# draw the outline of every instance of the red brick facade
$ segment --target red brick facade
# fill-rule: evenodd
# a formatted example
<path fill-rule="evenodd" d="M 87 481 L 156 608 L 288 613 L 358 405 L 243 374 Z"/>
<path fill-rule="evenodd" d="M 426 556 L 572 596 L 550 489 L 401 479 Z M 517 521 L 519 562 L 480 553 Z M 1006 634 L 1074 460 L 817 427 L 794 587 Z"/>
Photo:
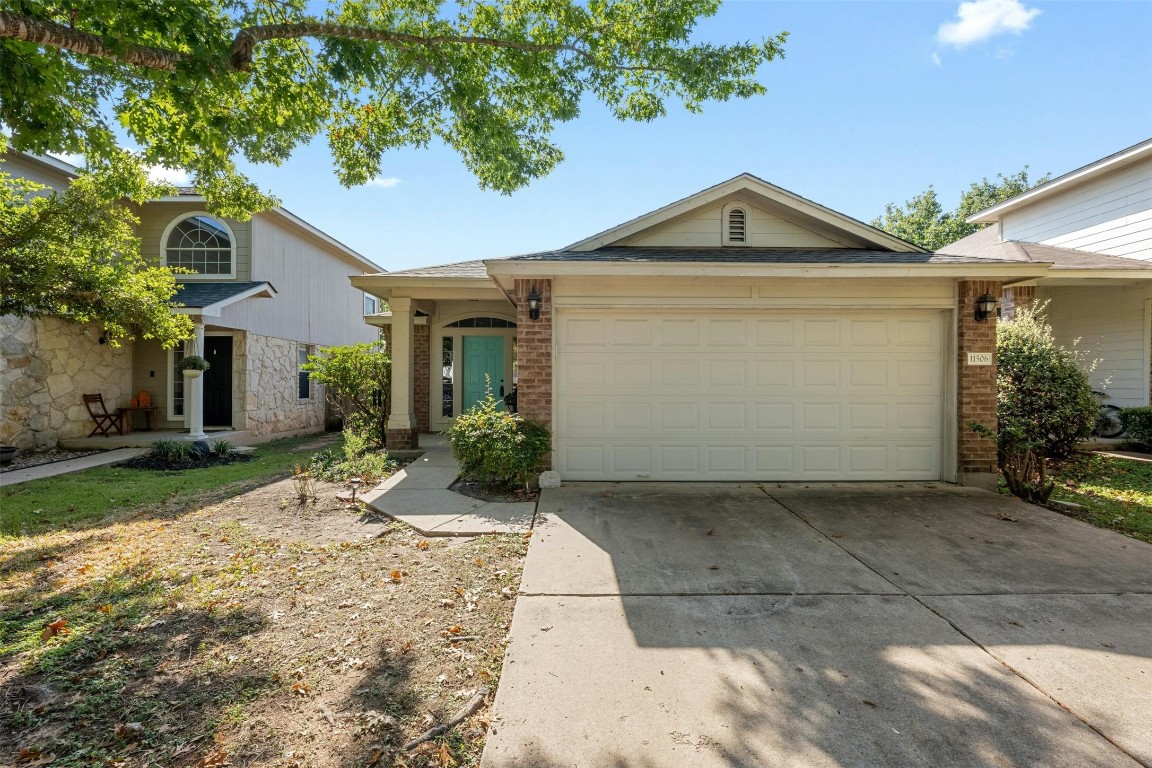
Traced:
<path fill-rule="evenodd" d="M 1017 286 L 1004 289 L 1001 299 L 1001 306 L 1002 320 L 1013 320 L 1018 309 L 1030 308 L 1035 302 L 1035 289 L 1031 286 Z"/>
<path fill-rule="evenodd" d="M 552 364 L 552 343 L 553 315 L 551 281 L 547 279 L 525 280 L 516 279 L 515 284 L 515 298 L 517 309 L 517 342 L 516 353 L 518 404 L 518 412 L 525 417 L 538 421 L 551 428 L 553 387 Z M 528 296 L 534 288 L 540 297 L 538 320 L 529 318 Z M 550 456 L 546 460 L 548 469 L 550 465 Z"/>
<path fill-rule="evenodd" d="M 996 430 L 996 370 L 995 359 L 996 319 L 995 314 L 982 321 L 975 320 L 975 302 L 983 294 L 1001 295 L 1001 282 L 985 281 L 961 281 L 958 287 L 958 338 L 957 342 L 958 390 L 958 481 L 963 484 L 995 487 L 998 462 L 995 440 L 974 432 L 969 425 L 975 422 Z M 968 365 L 968 352 L 991 352 L 993 357 L 993 365 Z"/>
<path fill-rule="evenodd" d="M 415 325 L 413 329 L 413 363 L 414 381 L 413 385 L 414 409 L 417 431 L 423 433 L 431 432 L 430 421 L 430 325 L 424 325 Z"/>

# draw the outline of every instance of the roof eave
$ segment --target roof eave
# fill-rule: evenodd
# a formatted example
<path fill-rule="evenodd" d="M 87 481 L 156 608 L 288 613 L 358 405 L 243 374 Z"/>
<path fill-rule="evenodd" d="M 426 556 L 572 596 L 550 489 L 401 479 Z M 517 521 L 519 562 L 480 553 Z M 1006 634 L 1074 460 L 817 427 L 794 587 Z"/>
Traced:
<path fill-rule="evenodd" d="M 525 276 L 650 276 L 797 277 L 925 277 L 1018 278 L 1026 276 L 1040 277 L 1047 274 L 1050 264 L 1030 262 L 1003 262 L 944 264 L 787 264 L 775 263 L 657 262 L 557 261 L 536 260 L 532 261 L 503 261 L 487 264 L 493 279 Z"/>

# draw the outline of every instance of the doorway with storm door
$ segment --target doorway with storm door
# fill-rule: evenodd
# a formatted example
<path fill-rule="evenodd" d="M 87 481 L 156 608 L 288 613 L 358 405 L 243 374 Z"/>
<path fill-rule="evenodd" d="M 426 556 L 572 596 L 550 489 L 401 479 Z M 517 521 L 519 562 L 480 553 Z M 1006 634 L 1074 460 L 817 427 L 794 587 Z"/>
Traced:
<path fill-rule="evenodd" d="M 487 390 L 490 386 L 493 396 L 500 402 L 499 409 L 504 410 L 503 398 L 507 394 L 504 373 L 505 363 L 504 336 L 478 336 L 464 335 L 462 339 L 462 373 L 463 379 L 462 410 L 466 410 L 485 398 Z"/>

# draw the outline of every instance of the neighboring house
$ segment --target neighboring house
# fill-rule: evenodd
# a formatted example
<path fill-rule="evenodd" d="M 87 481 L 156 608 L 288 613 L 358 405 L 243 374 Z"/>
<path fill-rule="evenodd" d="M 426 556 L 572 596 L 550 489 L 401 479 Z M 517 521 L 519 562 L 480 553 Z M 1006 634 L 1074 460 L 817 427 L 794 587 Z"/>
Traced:
<path fill-rule="evenodd" d="M 412 447 L 421 431 L 442 429 L 483 394 L 486 377 L 494 388 L 517 386 L 519 412 L 548 424 L 553 432 L 552 466 L 568 480 L 718 480 L 747 481 L 946 480 L 995 487 L 995 443 L 969 429 L 972 421 L 995 425 L 995 309 L 978 305 L 999 296 L 1004 285 L 1046 277 L 1056 267 L 1021 258 L 935 254 L 745 173 L 702 192 L 557 251 L 351 278 L 353 285 L 388 301 L 390 312 L 368 319 L 386 327 L 393 358 L 389 442 Z"/>
<path fill-rule="evenodd" d="M 110 409 L 126 406 L 134 395 L 145 390 L 158 410 L 158 428 L 202 435 L 207 430 L 234 430 L 250 437 L 322 429 L 325 412 L 324 393 L 299 370 L 303 358 L 321 347 L 377 340 L 380 334 L 364 324 L 363 315 L 376 312 L 375 300 L 348 285 L 349 276 L 380 271 L 375 264 L 281 207 L 261 213 L 245 223 L 206 214 L 204 199 L 188 189 L 177 195 L 143 204 L 138 210 L 142 254 L 147 261 L 191 268 L 199 274 L 180 276 L 175 311 L 192 316 L 196 336 L 181 349 L 167 350 L 154 341 L 125 342 L 119 349 L 105 343 L 100 325 L 80 326 L 58 318 L 28 319 L 0 317 L 0 391 L 3 399 L 0 443 L 32 448 L 52 446 L 65 439 L 87 436 L 93 425 L 82 402 L 82 394 L 101 393 Z M 2 158 L 3 170 L 61 190 L 75 177 L 75 167 L 52 158 L 10 153 Z M 174 368 L 181 357 L 197 349 L 212 365 L 200 379 L 188 381 Z"/>
<path fill-rule="evenodd" d="M 1004 298 L 1007 317 L 1017 303 L 1046 302 L 1046 314 L 1059 344 L 1077 347 L 1095 366 L 1091 373 L 1095 387 L 1107 393 L 1110 403 L 1120 406 L 1148 405 L 1152 396 L 1152 138 L 1059 177 L 970 217 L 967 221 L 991 226 L 941 249 L 942 253 L 1024 259 L 1055 263 L 1050 275 L 1007 287 Z"/>

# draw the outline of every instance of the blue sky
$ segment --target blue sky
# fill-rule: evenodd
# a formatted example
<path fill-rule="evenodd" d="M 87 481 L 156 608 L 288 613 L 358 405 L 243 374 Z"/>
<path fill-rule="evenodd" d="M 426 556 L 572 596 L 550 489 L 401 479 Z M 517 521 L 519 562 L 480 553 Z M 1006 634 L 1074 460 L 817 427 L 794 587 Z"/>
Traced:
<path fill-rule="evenodd" d="M 1026 0 L 976 0 L 972 2 L 729 2 L 717 16 L 702 23 L 699 36 L 719 43 L 790 31 L 786 59 L 765 65 L 760 74 L 769 94 L 752 100 L 708 105 L 701 116 L 674 109 L 667 118 L 648 124 L 620 123 L 594 104 L 555 135 L 567 158 L 557 172 L 510 196 L 480 190 L 453 152 L 444 148 L 395 152 L 385 157 L 381 176 L 387 183 L 346 190 L 335 181 L 323 144 L 302 149 L 282 168 L 248 168 L 253 178 L 280 198 L 286 207 L 390 270 L 561 247 L 745 171 L 866 222 L 882 212 L 887 201 L 903 201 L 933 184 L 948 208 L 971 181 L 1030 165 L 1033 175 L 1064 172 L 1152 136 L 1152 2 L 1030 2 Z"/>

